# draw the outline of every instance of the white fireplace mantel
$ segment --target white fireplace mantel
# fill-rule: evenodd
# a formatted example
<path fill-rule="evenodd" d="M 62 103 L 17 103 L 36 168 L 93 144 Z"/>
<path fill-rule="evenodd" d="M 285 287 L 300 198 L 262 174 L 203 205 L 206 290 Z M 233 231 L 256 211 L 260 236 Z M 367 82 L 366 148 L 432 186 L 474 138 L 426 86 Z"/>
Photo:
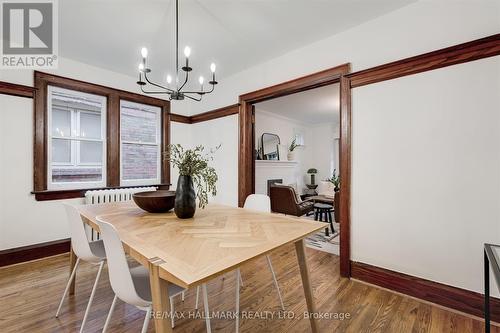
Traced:
<path fill-rule="evenodd" d="M 288 184 L 297 183 L 298 177 L 298 165 L 299 165 L 297 161 L 289 161 L 267 160 L 255 160 L 255 193 L 260 194 L 267 194 L 268 180 L 277 179 L 282 179 L 283 184 Z"/>
<path fill-rule="evenodd" d="M 258 167 L 289 167 L 293 168 L 297 166 L 299 162 L 295 161 L 291 161 L 275 160 L 256 160 L 255 162 L 255 166 Z"/>

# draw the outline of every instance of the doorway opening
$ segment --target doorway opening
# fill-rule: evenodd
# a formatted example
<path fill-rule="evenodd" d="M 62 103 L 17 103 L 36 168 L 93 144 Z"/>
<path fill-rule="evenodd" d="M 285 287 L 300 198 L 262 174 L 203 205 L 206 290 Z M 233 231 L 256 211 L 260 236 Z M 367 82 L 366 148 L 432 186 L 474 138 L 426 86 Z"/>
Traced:
<path fill-rule="evenodd" d="M 301 97 L 298 93 L 314 94 L 315 90 L 323 93 L 330 88 L 332 97 L 338 90 L 338 108 L 339 116 L 337 120 L 338 132 L 336 139 L 334 130 L 335 116 L 332 108 L 331 136 L 332 143 L 323 144 L 315 143 L 315 139 L 310 139 L 311 146 L 326 150 L 330 156 L 330 166 L 322 168 L 325 175 L 320 174 L 320 182 L 333 177 L 333 167 L 340 178 L 341 183 L 337 210 L 340 236 L 339 238 L 340 270 L 342 276 L 350 277 L 350 171 L 351 167 L 350 156 L 351 135 L 350 130 L 351 117 L 350 102 L 350 89 L 346 75 L 350 70 L 349 63 L 336 67 L 263 89 L 240 96 L 239 124 L 240 128 L 239 173 L 239 205 L 242 206 L 247 196 L 261 190 L 260 177 L 256 183 L 256 164 L 276 164 L 281 166 L 288 164 L 297 170 L 298 179 L 310 190 L 307 185 L 312 185 L 310 178 L 311 172 L 308 176 L 300 175 L 302 171 L 308 171 L 314 167 L 302 170 L 306 166 L 295 166 L 293 159 L 297 157 L 297 151 L 293 154 L 294 148 L 288 162 L 289 148 L 295 138 L 295 145 L 307 146 L 305 131 L 311 133 L 302 129 L 298 126 L 285 134 L 283 138 L 273 132 L 276 128 L 267 126 L 266 132 L 256 124 L 260 116 L 258 109 L 278 102 L 280 97 L 287 96 L 292 99 Z M 304 120 L 312 121 L 313 116 L 307 117 L 307 111 L 303 110 L 297 117 L 302 116 Z M 319 194 L 315 188 L 314 191 L 304 191 L 303 195 Z M 308 152 L 314 154 L 314 148 Z M 301 191 L 298 187 L 296 193 Z M 272 147 L 276 147 L 272 152 Z"/>
<path fill-rule="evenodd" d="M 335 192 L 339 190 L 338 182 L 340 123 L 340 83 L 329 85 L 271 99 L 254 104 L 255 172 L 255 193 L 269 195 L 271 199 L 271 207 L 273 212 L 296 216 L 326 223 L 325 229 L 306 238 L 306 246 L 336 255 L 340 254 L 339 196 L 335 202 Z M 280 187 L 271 189 L 269 182 L 279 178 Z"/>

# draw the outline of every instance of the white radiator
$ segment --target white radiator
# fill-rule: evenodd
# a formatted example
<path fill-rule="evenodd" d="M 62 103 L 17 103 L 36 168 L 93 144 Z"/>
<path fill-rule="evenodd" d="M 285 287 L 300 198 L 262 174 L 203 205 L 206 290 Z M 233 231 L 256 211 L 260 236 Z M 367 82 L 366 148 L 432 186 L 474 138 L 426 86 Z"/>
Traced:
<path fill-rule="evenodd" d="M 120 189 L 98 190 L 90 190 L 85 193 L 85 204 L 98 204 L 114 202 L 121 202 L 128 201 L 132 200 L 132 195 L 135 193 L 149 191 L 156 191 L 157 187 L 152 186 L 148 187 L 144 187 L 126 188 Z M 94 240 L 95 237 L 93 229 L 89 227 L 87 230 L 87 235 L 90 240 Z M 95 236 L 99 239 L 99 233 Z"/>
<path fill-rule="evenodd" d="M 144 187 L 126 188 L 120 189 L 98 190 L 93 190 L 85 192 L 85 200 L 86 204 L 96 204 L 114 202 L 119 202 L 128 201 L 132 200 L 132 195 L 137 192 L 154 191 L 158 189 L 153 186 L 149 187 Z"/>

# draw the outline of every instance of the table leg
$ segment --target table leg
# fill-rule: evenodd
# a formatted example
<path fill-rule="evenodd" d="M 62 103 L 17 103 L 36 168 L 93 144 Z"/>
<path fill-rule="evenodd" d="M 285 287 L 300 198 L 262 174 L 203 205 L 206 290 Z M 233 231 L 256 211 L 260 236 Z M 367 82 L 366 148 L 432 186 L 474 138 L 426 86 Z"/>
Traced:
<path fill-rule="evenodd" d="M 308 311 L 310 315 L 309 316 L 311 328 L 313 333 L 318 332 L 317 324 L 316 320 L 313 315 L 316 311 L 312 289 L 310 281 L 308 268 L 306 259 L 305 250 L 305 245 L 303 239 L 295 242 L 296 254 L 297 254 L 298 262 L 302 280 L 305 297 Z"/>
<path fill-rule="evenodd" d="M 70 255 L 69 260 L 70 268 L 69 272 L 70 276 L 75 266 L 77 258 L 72 248 L 72 246 L 70 246 Z M 76 276 L 76 272 L 74 278 L 72 281 L 70 285 L 69 292 L 70 295 L 74 295 L 75 291 L 75 286 Z"/>
<path fill-rule="evenodd" d="M 486 333 L 490 333 L 490 311 L 489 300 L 490 296 L 489 287 L 489 262 L 488 257 L 486 251 L 484 251 L 484 298 L 485 296 L 484 303 L 484 309 L 485 327 L 485 331 Z"/>
<path fill-rule="evenodd" d="M 155 333 L 173 333 L 172 329 L 168 315 L 169 315 L 171 310 L 170 307 L 168 293 L 168 282 L 160 278 L 159 273 L 160 266 L 164 261 L 158 258 L 152 258 L 149 262 L 150 286 L 151 288 L 153 315 L 155 326 Z"/>
<path fill-rule="evenodd" d="M 333 225 L 332 212 L 331 209 L 328 213 L 328 217 L 331 229 L 333 234 L 335 234 L 334 226 Z"/>

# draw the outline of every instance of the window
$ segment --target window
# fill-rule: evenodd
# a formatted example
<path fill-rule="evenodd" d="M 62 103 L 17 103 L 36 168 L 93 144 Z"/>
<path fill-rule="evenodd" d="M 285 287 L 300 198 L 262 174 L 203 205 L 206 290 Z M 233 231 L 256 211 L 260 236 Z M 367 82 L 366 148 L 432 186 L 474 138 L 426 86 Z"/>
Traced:
<path fill-rule="evenodd" d="M 49 189 L 89 188 L 106 186 L 106 97 L 50 86 L 48 88 L 47 112 L 48 122 L 47 140 L 48 148 L 48 167 L 47 184 Z"/>
<path fill-rule="evenodd" d="M 88 189 L 98 189 L 154 185 L 161 189 L 168 189 L 170 184 L 170 163 L 162 159 L 162 152 L 170 141 L 170 101 L 45 73 L 34 71 L 34 151 L 33 193 L 36 200 L 51 200 L 83 197 Z"/>
<path fill-rule="evenodd" d="M 147 185 L 160 183 L 161 177 L 161 109 L 158 107 L 121 100 L 120 105 L 120 127 L 121 185 Z"/>

